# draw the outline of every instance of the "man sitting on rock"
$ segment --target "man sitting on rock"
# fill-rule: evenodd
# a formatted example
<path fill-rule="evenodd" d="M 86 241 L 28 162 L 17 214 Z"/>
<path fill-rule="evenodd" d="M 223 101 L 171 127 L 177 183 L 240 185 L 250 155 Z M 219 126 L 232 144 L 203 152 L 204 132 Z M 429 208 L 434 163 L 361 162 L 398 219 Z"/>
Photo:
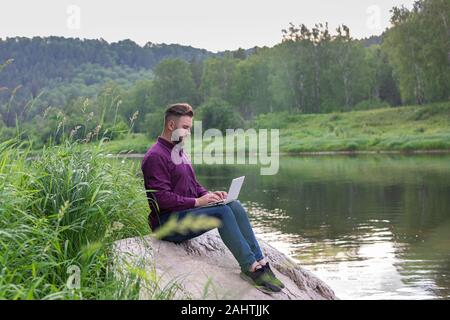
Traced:
<path fill-rule="evenodd" d="M 250 282 L 260 290 L 269 293 L 279 292 L 285 286 L 275 276 L 262 252 L 256 239 L 245 209 L 238 200 L 225 204 L 221 204 L 208 207 L 201 207 L 207 204 L 225 199 L 227 195 L 225 191 L 208 192 L 197 180 L 191 164 L 189 161 L 173 161 L 172 152 L 176 145 L 175 153 L 185 160 L 187 159 L 181 146 L 183 138 L 190 133 L 194 114 L 191 106 L 186 103 L 179 103 L 170 106 L 165 112 L 164 127 L 162 134 L 157 138 L 157 142 L 148 150 L 142 162 L 142 169 L 151 211 L 149 215 L 149 225 L 154 232 L 165 223 L 174 215 L 178 222 L 188 215 L 214 217 L 220 220 L 219 233 L 223 241 L 240 265 L 242 278 Z M 191 231 L 186 234 L 173 232 L 161 239 L 177 243 L 199 236 L 209 230 Z M 157 202 L 158 208 L 155 207 L 153 199 Z"/>

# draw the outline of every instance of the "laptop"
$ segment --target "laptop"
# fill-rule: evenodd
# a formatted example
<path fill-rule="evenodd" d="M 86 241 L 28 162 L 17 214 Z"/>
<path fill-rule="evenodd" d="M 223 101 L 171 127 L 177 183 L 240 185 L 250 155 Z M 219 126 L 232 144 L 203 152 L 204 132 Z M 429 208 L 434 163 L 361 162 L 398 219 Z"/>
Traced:
<path fill-rule="evenodd" d="M 200 207 L 208 207 L 213 206 L 230 203 L 231 202 L 238 199 L 239 194 L 244 180 L 245 176 L 241 176 L 232 180 L 226 199 L 219 201 L 210 203 Z"/>

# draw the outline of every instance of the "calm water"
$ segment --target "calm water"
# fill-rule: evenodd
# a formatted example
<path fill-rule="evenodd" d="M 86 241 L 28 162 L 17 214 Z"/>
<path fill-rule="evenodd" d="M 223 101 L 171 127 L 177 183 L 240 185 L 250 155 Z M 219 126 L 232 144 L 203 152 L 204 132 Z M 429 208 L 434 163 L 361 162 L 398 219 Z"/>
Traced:
<path fill-rule="evenodd" d="M 272 176 L 260 176 L 258 167 L 253 165 L 219 166 L 195 165 L 198 180 L 210 190 L 226 190 L 232 178 L 242 175 L 247 176 L 239 199 L 248 210 L 256 233 L 275 247 L 295 260 L 329 284 L 341 299 L 450 299 L 450 155 L 402 156 L 387 156 L 367 155 L 354 156 L 281 157 L 279 174 Z"/>

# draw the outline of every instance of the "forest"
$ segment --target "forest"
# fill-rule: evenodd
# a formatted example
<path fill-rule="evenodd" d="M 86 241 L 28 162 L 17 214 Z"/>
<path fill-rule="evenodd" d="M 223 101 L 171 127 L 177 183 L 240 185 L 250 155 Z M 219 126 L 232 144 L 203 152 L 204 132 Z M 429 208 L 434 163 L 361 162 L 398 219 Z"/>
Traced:
<path fill-rule="evenodd" d="M 4 140 L 20 134 L 22 139 L 31 141 L 36 149 L 51 141 L 58 143 L 65 137 L 78 138 L 95 135 L 115 139 L 129 133 L 140 133 L 152 139 L 160 133 L 162 113 L 169 103 L 184 101 L 193 105 L 198 119 L 204 121 L 204 128 L 212 127 L 220 129 L 251 126 L 261 116 L 283 112 L 291 114 L 317 114 L 446 102 L 450 96 L 450 2 L 441 0 L 416 1 L 413 8 L 395 7 L 391 10 L 391 27 L 380 36 L 374 36 L 368 39 L 353 39 L 349 27 L 342 25 L 331 31 L 327 23 L 318 23 L 312 27 L 290 23 L 281 33 L 280 43 L 272 47 L 259 47 L 214 53 L 188 46 L 147 43 L 143 48 L 129 39 L 112 44 L 102 40 L 70 39 L 58 37 L 10 38 L 0 40 L 0 138 Z"/>

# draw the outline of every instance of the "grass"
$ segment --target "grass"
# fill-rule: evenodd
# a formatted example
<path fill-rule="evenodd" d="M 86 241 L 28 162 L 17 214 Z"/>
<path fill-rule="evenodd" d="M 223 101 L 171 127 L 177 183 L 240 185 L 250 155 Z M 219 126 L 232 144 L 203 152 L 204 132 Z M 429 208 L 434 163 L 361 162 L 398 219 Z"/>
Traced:
<path fill-rule="evenodd" d="M 252 122 L 249 126 L 258 129 L 269 128 L 280 129 L 280 151 L 287 153 L 316 152 L 327 151 L 391 151 L 406 152 L 416 150 L 450 150 L 450 102 L 432 104 L 424 106 L 411 106 L 375 109 L 371 110 L 324 114 L 300 114 L 274 113 L 261 115 Z M 148 138 L 145 134 L 132 134 L 121 140 L 114 140 L 105 144 L 105 150 L 113 154 L 124 153 L 145 153 L 156 140 Z"/>
<path fill-rule="evenodd" d="M 29 148 L 21 148 L 19 142 L 13 140 L 0 143 L 0 299 L 136 299 L 139 295 L 139 288 L 143 285 L 152 288 L 148 297 L 152 299 L 171 299 L 175 294 L 175 282 L 164 288 L 158 285 L 157 275 L 149 276 L 141 270 L 131 268 L 126 279 L 114 273 L 112 245 L 115 240 L 148 234 L 149 230 L 147 222 L 148 206 L 142 181 L 136 174 L 136 170 L 131 163 L 124 164 L 120 161 L 112 161 L 103 156 L 101 147 L 87 149 L 76 143 L 67 143 L 42 149 L 38 159 L 28 160 Z M 69 277 L 78 271 L 77 279 Z M 157 282 L 149 285 L 148 281 Z"/>
<path fill-rule="evenodd" d="M 310 115 L 283 115 L 287 121 L 283 124 L 275 118 L 282 118 L 283 114 L 274 115 L 274 124 L 281 125 L 280 132 L 280 151 L 293 153 L 302 152 L 333 151 L 391 151 L 436 150 L 450 149 L 450 103 L 438 103 L 425 106 L 412 106 L 392 108 L 384 108 L 365 111 L 357 111 L 341 113 Z M 270 114 L 257 119 L 255 123 L 258 128 L 272 127 Z"/>
<path fill-rule="evenodd" d="M 128 153 L 145 153 L 148 149 L 155 141 L 155 140 L 148 138 L 145 134 L 141 133 L 134 133 L 126 135 L 123 139 L 112 140 L 104 143 L 103 148 L 104 152 L 113 154 Z M 88 143 L 86 146 L 87 147 L 91 146 Z"/>
<path fill-rule="evenodd" d="M 156 233 L 150 233 L 147 220 L 149 209 L 142 178 L 136 173 L 140 171 L 134 162 L 125 162 L 106 156 L 104 143 L 91 143 L 89 149 L 82 143 L 65 141 L 62 145 L 46 147 L 30 160 L 30 145 L 17 139 L 0 143 L 0 299 L 139 299 L 142 286 L 146 288 L 146 299 L 160 299 L 189 298 L 189 293 L 180 293 L 183 289 L 175 278 L 163 285 L 152 263 L 129 263 L 125 260 L 118 261 L 113 249 L 116 240 L 147 235 L 159 238 L 173 231 L 184 232 L 206 228 L 210 229 L 218 226 L 216 219 L 188 219 L 178 224 L 172 219 Z"/>

